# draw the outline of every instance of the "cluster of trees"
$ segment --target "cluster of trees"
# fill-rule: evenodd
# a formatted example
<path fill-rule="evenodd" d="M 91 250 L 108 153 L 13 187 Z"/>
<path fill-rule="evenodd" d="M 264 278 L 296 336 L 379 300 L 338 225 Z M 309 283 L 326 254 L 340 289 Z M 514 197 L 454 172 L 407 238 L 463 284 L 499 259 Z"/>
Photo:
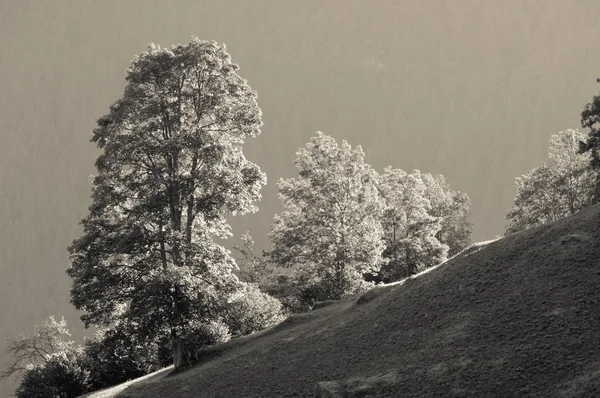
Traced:
<path fill-rule="evenodd" d="M 381 176 L 378 191 L 384 200 L 385 208 L 383 219 L 385 248 L 384 253 L 385 262 L 378 274 L 378 280 L 390 282 L 407 277 L 444 261 L 450 256 L 454 256 L 470 243 L 471 225 L 468 219 L 470 200 L 465 193 L 451 190 L 443 175 L 423 174 L 418 169 L 409 174 L 401 170 L 388 167 Z"/>
<path fill-rule="evenodd" d="M 246 281 L 257 283 L 263 291 L 279 299 L 289 312 L 307 311 L 320 301 L 337 300 L 362 291 L 378 282 L 391 282 L 407 277 L 444 261 L 467 246 L 470 240 L 471 226 L 467 218 L 470 201 L 466 194 L 451 190 L 443 176 L 426 174 L 416 170 L 411 173 L 389 167 L 380 174 L 364 161 L 364 154 L 360 146 L 353 147 L 344 140 L 340 144 L 330 136 L 319 132 L 298 152 L 295 162 L 298 172 L 298 177 L 278 180 L 278 190 L 284 211 L 274 217 L 269 237 L 273 247 L 261 255 L 255 253 L 253 240 L 247 232 L 243 237 L 244 245 L 236 248 L 242 256 L 239 277 Z M 276 274 L 275 269 L 289 269 L 286 273 Z"/>
<path fill-rule="evenodd" d="M 26 398 L 75 397 L 136 378 L 158 370 L 173 363 L 171 340 L 169 335 L 161 335 L 149 340 L 137 331 L 134 325 L 121 322 L 99 330 L 90 338 L 84 338 L 84 345 L 77 345 L 72 341 L 64 318 L 58 322 L 52 317 L 35 328 L 30 335 L 22 334 L 7 342 L 6 349 L 11 361 L 0 371 L 0 380 L 7 379 L 13 376 L 21 378 L 15 397 Z M 249 284 L 220 305 L 220 319 L 193 323 L 181 340 L 189 347 L 187 360 L 192 364 L 200 360 L 203 347 L 253 333 L 278 323 L 284 319 L 281 302 L 262 292 L 254 284 Z"/>
<path fill-rule="evenodd" d="M 145 374 L 172 362 L 177 370 L 198 361 L 199 347 L 262 330 L 282 320 L 285 312 L 310 309 L 317 301 L 336 300 L 361 291 L 376 282 L 392 282 L 439 263 L 468 245 L 472 228 L 467 219 L 470 200 L 464 193 L 452 191 L 443 176 L 387 168 L 380 174 L 364 161 L 363 150 L 319 132 L 297 154 L 298 177 L 277 182 L 284 211 L 275 216 L 270 233 L 271 249 L 257 256 L 251 235 L 243 234 L 243 245 L 237 247 L 242 268 L 219 240 L 233 236 L 227 216 L 255 212 L 267 177 L 258 166 L 245 158 L 242 149 L 246 139 L 259 135 L 262 123 L 256 92 L 241 78 L 224 45 L 195 38 L 188 44 L 164 48 L 154 45 L 134 59 L 127 72 L 127 84 L 121 99 L 112 105 L 108 114 L 99 119 L 91 140 L 103 151 L 96 162 L 98 173 L 93 177 L 92 200 L 88 215 L 82 222 L 84 234 L 69 246 L 72 305 L 83 312 L 82 321 L 101 330 L 81 347 L 63 339 L 69 334 L 64 323 L 51 320 L 37 329 L 32 336 L 19 336 L 6 347 L 14 359 L 3 375 L 22 374 L 19 397 L 74 396 Z M 278 275 L 275 266 L 289 271 Z"/>
<path fill-rule="evenodd" d="M 592 204 L 600 203 L 600 93 L 593 97 L 592 102 L 588 103 L 581 114 L 581 126 L 590 130 L 587 135 L 576 129 L 567 129 L 551 136 L 547 161 L 522 176 L 516 178 L 517 194 L 506 216 L 508 223 L 504 234 L 509 234 L 551 222 L 568 216 Z"/>

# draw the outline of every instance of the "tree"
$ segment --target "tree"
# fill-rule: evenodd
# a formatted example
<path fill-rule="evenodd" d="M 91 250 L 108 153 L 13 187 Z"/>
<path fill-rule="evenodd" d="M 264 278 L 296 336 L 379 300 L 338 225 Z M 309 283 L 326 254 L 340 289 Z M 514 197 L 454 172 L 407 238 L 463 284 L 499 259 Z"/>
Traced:
<path fill-rule="evenodd" d="M 275 216 L 269 236 L 273 245 L 270 257 L 277 265 L 285 267 L 298 266 L 298 272 L 310 275 L 310 281 L 323 288 L 323 299 L 340 299 L 361 289 L 365 285 L 361 274 L 377 272 L 380 266 L 383 247 L 380 219 L 382 208 L 376 189 L 376 173 L 364 161 L 364 154 L 360 146 L 353 148 L 345 140 L 340 145 L 330 136 L 318 132 L 305 147 L 298 151 L 295 164 L 299 172 L 299 178 L 281 179 L 278 183 L 279 196 L 286 210 Z"/>
<path fill-rule="evenodd" d="M 232 236 L 226 216 L 258 211 L 256 205 L 266 178 L 259 168 L 244 157 L 242 147 L 246 139 L 258 135 L 262 124 L 256 93 L 238 74 L 224 45 L 193 38 L 189 44 L 163 48 L 153 44 L 133 61 L 127 72 L 127 84 L 123 95 L 98 122 L 91 139 L 103 151 L 95 163 L 99 173 L 93 178 L 92 203 L 87 217 L 82 221 L 84 234 L 69 246 L 70 266 L 68 273 L 73 280 L 70 299 L 76 308 L 85 312 L 82 319 L 86 325 L 106 326 L 116 322 L 126 323 L 142 338 L 150 338 L 167 331 L 173 343 L 173 358 L 176 369 L 184 365 L 185 349 L 182 338 L 190 324 L 210 317 L 222 296 L 235 292 L 240 285 L 232 272 L 236 265 L 229 252 L 214 239 Z"/>
<path fill-rule="evenodd" d="M 600 93 L 594 96 L 592 102 L 587 104 L 586 105 L 581 115 L 581 123 L 583 128 L 589 128 L 587 139 L 581 139 L 579 149 L 580 153 L 588 153 L 590 158 L 590 165 L 592 169 L 597 171 L 600 170 Z M 596 178 L 594 196 L 592 202 L 595 203 L 600 203 L 600 173 L 596 173 Z M 600 83 L 600 78 L 596 81 Z"/>
<path fill-rule="evenodd" d="M 159 356 L 158 357 L 159 345 L 157 341 L 140 340 L 133 331 L 125 329 L 125 325 L 116 325 L 110 328 L 98 330 L 92 338 L 86 338 L 84 346 L 84 365 L 90 372 L 89 382 L 89 390 L 97 390 L 140 377 L 160 369 Z"/>
<path fill-rule="evenodd" d="M 5 365 L 0 374 L 0 380 L 5 380 L 12 376 L 21 378 L 19 386 L 16 391 L 16 396 L 26 398 L 75 397 L 85 393 L 88 387 L 89 372 L 84 365 L 82 348 L 67 338 L 71 336 L 64 318 L 57 322 L 51 315 L 48 320 L 35 327 L 33 332 L 29 335 L 22 334 L 6 342 L 6 351 L 11 361 Z"/>
<path fill-rule="evenodd" d="M 379 192 L 386 204 L 382 222 L 385 232 L 384 237 L 385 247 L 384 256 L 387 260 L 376 279 L 388 283 L 407 277 L 425 269 L 445 261 L 449 246 L 440 242 L 437 237 L 442 228 L 443 217 L 432 215 L 432 206 L 427 194 L 427 188 L 423 175 L 418 169 L 409 174 L 402 170 L 386 167 L 379 180 Z"/>
<path fill-rule="evenodd" d="M 531 170 L 526 174 L 516 178 L 515 183 L 517 187 L 517 194 L 514 200 L 514 204 L 509 210 L 506 217 L 508 221 L 505 234 L 509 234 L 558 220 L 566 215 L 561 205 L 560 201 L 556 200 L 553 193 L 556 188 L 555 184 L 557 180 L 553 173 L 552 169 L 544 162 L 542 165 Z"/>
<path fill-rule="evenodd" d="M 557 180 L 556 185 L 559 196 L 569 214 L 573 214 L 583 208 L 591 204 L 593 199 L 596 174 L 590 167 L 590 158 L 588 154 L 583 155 L 579 153 L 580 146 L 579 144 L 584 138 L 584 134 L 578 130 L 574 129 L 567 129 L 551 136 L 548 156 L 549 158 L 548 164 L 554 172 Z"/>
<path fill-rule="evenodd" d="M 516 178 L 517 193 L 513 205 L 509 210 L 506 217 L 508 221 L 506 229 L 506 235 L 512 233 L 544 224 L 561 219 L 575 213 L 593 202 L 596 173 L 589 167 L 590 159 L 589 155 L 579 153 L 579 143 L 584 137 L 580 131 L 568 129 L 551 136 L 548 156 L 549 160 L 538 167 L 531 170 L 526 174 Z"/>
<path fill-rule="evenodd" d="M 86 369 L 81 348 L 73 352 L 62 352 L 52 356 L 44 363 L 33 366 L 26 371 L 21 382 L 16 391 L 16 398 L 73 398 L 78 397 L 89 391 L 88 381 L 90 372 Z"/>
<path fill-rule="evenodd" d="M 448 256 L 450 257 L 460 252 L 470 244 L 471 240 L 472 225 L 468 219 L 471 201 L 467 194 L 459 191 L 452 191 L 444 176 L 440 174 L 435 176 L 427 174 L 421 174 L 422 180 L 425 185 L 425 195 L 430 202 L 431 208 L 429 213 L 433 216 L 441 219 L 441 228 L 435 236 L 442 243 L 448 245 Z"/>
<path fill-rule="evenodd" d="M 264 291 L 265 288 L 273 282 L 273 269 L 269 267 L 269 261 L 265 258 L 266 252 L 261 256 L 256 254 L 254 241 L 248 230 L 240 237 L 243 243 L 242 246 L 234 245 L 233 247 L 242 257 L 236 260 L 239 266 L 238 277 L 244 282 L 256 284 Z"/>
<path fill-rule="evenodd" d="M 233 295 L 227 300 L 223 314 L 223 321 L 229 328 L 232 337 L 238 337 L 247 335 L 264 329 L 283 321 L 282 304 L 276 299 L 261 291 L 256 284 L 251 283 L 244 285 L 244 289 Z"/>
<path fill-rule="evenodd" d="M 49 320 L 45 321 L 40 325 L 36 326 L 32 334 L 28 335 L 22 334 L 6 342 L 6 351 L 11 361 L 5 365 L 3 369 L 0 373 L 0 380 L 6 379 L 14 375 L 20 377 L 25 372 L 35 366 L 46 363 L 54 356 L 60 353 L 67 352 L 73 352 L 76 348 L 73 341 L 65 339 L 71 336 L 66 324 L 64 317 L 58 323 L 53 316 L 49 316 Z"/>

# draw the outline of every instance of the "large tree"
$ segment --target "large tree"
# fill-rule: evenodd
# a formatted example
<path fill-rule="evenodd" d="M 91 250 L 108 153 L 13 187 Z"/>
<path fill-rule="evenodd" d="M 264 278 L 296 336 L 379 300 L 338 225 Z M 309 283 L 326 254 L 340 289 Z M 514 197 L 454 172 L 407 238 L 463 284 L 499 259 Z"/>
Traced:
<path fill-rule="evenodd" d="M 517 193 L 513 205 L 509 210 L 506 217 L 508 221 L 506 232 L 508 234 L 554 221 L 571 215 L 592 203 L 596 174 L 590 167 L 590 155 L 579 153 L 579 144 L 585 137 L 579 130 L 567 129 L 551 136 L 547 162 L 531 170 L 526 174 L 516 178 Z"/>
<path fill-rule="evenodd" d="M 237 73 L 238 66 L 233 63 L 224 45 L 195 38 L 188 44 L 164 48 L 151 44 L 147 50 L 135 58 L 127 71 L 127 84 L 123 95 L 97 123 L 92 140 L 103 151 L 95 163 L 99 173 L 93 178 L 92 203 L 87 217 L 82 221 L 84 234 L 70 245 L 70 266 L 68 273 L 72 278 L 71 300 L 75 307 L 85 312 L 82 319 L 86 325 L 108 325 L 115 322 L 126 323 L 141 337 L 153 338 L 162 333 L 168 333 L 173 343 L 173 357 L 176 368 L 184 365 L 185 349 L 183 339 L 191 325 L 211 319 L 218 300 L 236 290 L 239 285 L 232 271 L 236 264 L 227 250 L 216 242 L 214 238 L 228 238 L 231 234 L 226 216 L 255 211 L 266 177 L 257 166 L 244 158 L 242 147 L 246 139 L 258 135 L 262 124 L 256 93 Z"/>
<path fill-rule="evenodd" d="M 279 196 L 286 211 L 275 216 L 270 234 L 273 245 L 270 257 L 279 266 L 297 266 L 307 281 L 320 291 L 319 299 L 339 299 L 358 290 L 364 285 L 362 274 L 376 272 L 380 266 L 383 247 L 382 238 L 381 216 L 382 206 L 376 190 L 376 173 L 364 160 L 364 154 L 360 146 L 353 148 L 345 140 L 340 145 L 330 136 L 318 132 L 305 147 L 298 151 L 295 164 L 299 172 L 299 178 L 282 179 L 278 182 Z"/>

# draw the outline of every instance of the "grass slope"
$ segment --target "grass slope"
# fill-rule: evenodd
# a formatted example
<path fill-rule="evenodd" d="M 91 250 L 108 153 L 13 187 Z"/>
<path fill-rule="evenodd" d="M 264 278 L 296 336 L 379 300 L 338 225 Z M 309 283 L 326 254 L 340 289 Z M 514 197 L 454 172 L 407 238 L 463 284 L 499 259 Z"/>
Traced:
<path fill-rule="evenodd" d="M 417 397 L 472 397 L 495 396 L 583 397 L 600 396 L 600 206 L 593 206 L 564 220 L 510 236 L 456 256 L 441 267 L 400 284 L 379 288 L 367 294 L 363 300 L 347 300 L 292 319 L 266 332 L 211 348 L 204 363 L 182 373 L 167 373 L 132 384 L 116 396 L 122 398 L 153 397 L 288 397 L 297 396 L 348 397 L 376 396 Z"/>

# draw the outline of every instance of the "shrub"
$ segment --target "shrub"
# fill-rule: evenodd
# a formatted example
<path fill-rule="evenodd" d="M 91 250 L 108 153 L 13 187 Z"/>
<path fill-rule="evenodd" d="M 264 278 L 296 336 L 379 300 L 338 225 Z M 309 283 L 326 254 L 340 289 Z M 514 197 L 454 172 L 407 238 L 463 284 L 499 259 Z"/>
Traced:
<path fill-rule="evenodd" d="M 285 313 L 290 313 L 305 312 L 300 309 L 302 305 L 298 297 L 297 285 L 294 276 L 283 274 L 279 274 L 273 278 L 270 284 L 265 287 L 264 292 L 279 300 Z"/>
<path fill-rule="evenodd" d="M 189 327 L 188 332 L 184 337 L 184 344 L 187 348 L 189 357 L 187 358 L 189 363 L 192 364 L 197 363 L 200 359 L 201 351 L 203 347 L 227 341 L 231 339 L 229 327 L 222 321 L 213 320 L 208 322 L 200 323 L 194 323 Z M 170 358 L 172 362 L 172 350 Z"/>
<path fill-rule="evenodd" d="M 84 363 L 82 350 L 68 352 L 63 352 L 52 355 L 46 362 L 36 365 L 31 365 L 25 372 L 19 386 L 16 391 L 16 398 L 73 398 L 84 394 L 90 390 L 88 382 L 89 378 L 89 372 L 86 368 Z"/>
<path fill-rule="evenodd" d="M 139 341 L 134 337 L 135 335 L 120 327 L 100 331 L 92 338 L 85 341 L 85 362 L 91 373 L 89 382 L 92 389 L 96 390 L 121 383 L 131 379 L 137 378 L 157 370 L 161 367 L 158 357 L 158 344 L 155 342 Z"/>
<path fill-rule="evenodd" d="M 313 273 L 311 268 L 305 267 L 297 270 L 290 276 L 279 275 L 276 285 L 270 290 L 281 302 L 287 312 L 294 313 L 304 312 L 314 309 L 315 305 L 320 302 L 325 302 L 336 301 L 340 295 L 342 298 L 355 294 L 359 294 L 366 291 L 375 284 L 365 281 L 350 272 L 344 273 L 341 279 L 334 281 L 332 277 L 326 275 L 322 277 Z M 340 285 L 344 286 L 344 293 L 340 294 L 339 289 Z"/>
<path fill-rule="evenodd" d="M 244 336 L 264 329 L 282 321 L 284 318 L 281 304 L 279 300 L 267 294 L 260 291 L 257 285 L 253 284 L 246 284 L 243 288 L 231 296 L 224 305 L 223 318 L 229 329 L 232 337 Z"/>

